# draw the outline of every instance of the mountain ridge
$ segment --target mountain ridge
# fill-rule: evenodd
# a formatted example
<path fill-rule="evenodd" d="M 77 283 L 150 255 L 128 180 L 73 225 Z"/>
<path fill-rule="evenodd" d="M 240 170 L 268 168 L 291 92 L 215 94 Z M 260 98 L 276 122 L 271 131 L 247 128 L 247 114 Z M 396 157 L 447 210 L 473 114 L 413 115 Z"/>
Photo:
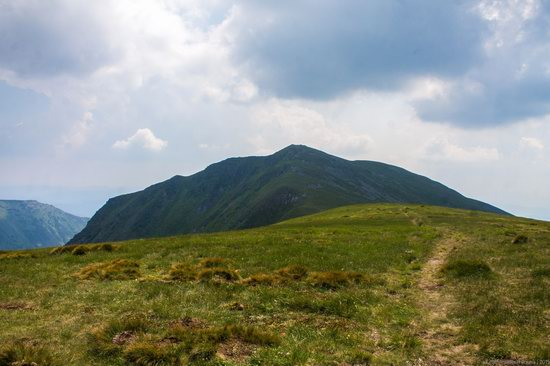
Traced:
<path fill-rule="evenodd" d="M 70 240 L 68 244 L 121 240 L 198 232 L 209 232 L 263 226 L 283 220 L 350 204 L 376 202 L 425 204 L 484 211 L 502 214 L 508 213 L 486 203 L 464 197 L 459 193 L 437 182 L 399 167 L 383 163 L 363 160 L 351 161 L 302 145 L 291 145 L 271 155 L 230 158 L 210 165 L 202 171 L 189 176 L 178 175 L 140 191 L 111 198 L 91 219 L 85 229 Z"/>
<path fill-rule="evenodd" d="M 78 232 L 83 229 L 88 219 L 68 213 L 52 205 L 39 202 L 35 200 L 0 200 L 0 249 L 22 249 L 36 247 L 57 245 L 65 243 Z"/>

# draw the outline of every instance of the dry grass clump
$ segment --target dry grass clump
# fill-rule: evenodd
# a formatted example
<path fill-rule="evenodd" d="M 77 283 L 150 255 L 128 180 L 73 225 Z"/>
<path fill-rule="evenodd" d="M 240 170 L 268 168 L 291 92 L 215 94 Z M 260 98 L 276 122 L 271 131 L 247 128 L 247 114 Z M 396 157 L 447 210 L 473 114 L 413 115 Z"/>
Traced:
<path fill-rule="evenodd" d="M 291 281 L 305 281 L 314 286 L 327 289 L 334 289 L 360 283 L 367 284 L 383 284 L 382 280 L 356 272 L 346 272 L 342 271 L 328 272 L 309 272 L 306 267 L 298 265 L 290 265 L 270 273 L 259 273 L 252 275 L 241 281 L 241 283 L 252 286 L 263 285 L 274 285 L 288 283 Z"/>
<path fill-rule="evenodd" d="M 54 359 L 48 350 L 45 348 L 33 345 L 26 344 L 22 342 L 12 342 L 0 346 L 0 366 L 51 366 L 60 365 Z"/>
<path fill-rule="evenodd" d="M 289 265 L 289 266 L 279 269 L 271 273 L 258 273 L 250 276 L 242 281 L 242 283 L 248 285 L 252 286 L 263 285 L 275 285 L 292 281 L 300 281 L 307 277 L 308 271 L 306 267 L 298 265 Z"/>
<path fill-rule="evenodd" d="M 84 255 L 90 250 L 82 246 L 76 246 L 71 252 L 71 254 L 79 256 Z"/>
<path fill-rule="evenodd" d="M 314 272 L 310 273 L 307 279 L 310 284 L 316 287 L 327 289 L 335 289 L 348 286 L 354 284 L 358 284 L 362 282 L 365 278 L 363 274 L 356 272 L 335 271 L 333 272 Z"/>
<path fill-rule="evenodd" d="M 239 281 L 240 277 L 237 271 L 231 269 L 216 267 L 211 268 L 206 268 L 202 270 L 197 273 L 197 279 L 203 282 L 211 281 L 218 282 L 220 281 L 225 282 L 232 282 Z"/>
<path fill-rule="evenodd" d="M 52 255 L 58 255 L 63 254 L 70 253 L 74 255 L 84 255 L 88 252 L 97 251 L 113 252 L 118 247 L 109 243 L 102 243 L 104 244 L 84 245 L 68 245 L 64 246 L 56 247 L 51 250 L 49 254 Z"/>
<path fill-rule="evenodd" d="M 174 263 L 165 277 L 166 280 L 173 281 L 179 281 L 186 282 L 198 280 L 203 282 L 207 282 L 211 281 L 216 282 L 234 282 L 240 280 L 239 272 L 231 268 L 230 268 L 228 260 L 221 258 L 205 258 L 196 265 L 194 266 L 187 263 Z"/>
<path fill-rule="evenodd" d="M 218 257 L 214 257 L 210 258 L 205 258 L 200 261 L 197 266 L 201 268 L 230 268 L 230 263 L 231 262 L 226 259 Z"/>
<path fill-rule="evenodd" d="M 308 270 L 305 266 L 297 265 L 290 265 L 288 266 L 283 268 L 276 271 L 274 272 L 281 277 L 286 279 L 297 280 L 301 280 L 305 278 L 308 274 Z"/>
<path fill-rule="evenodd" d="M 252 275 L 241 281 L 242 283 L 250 286 L 267 285 L 274 285 L 280 283 L 282 279 L 279 275 L 275 274 L 263 273 L 259 273 Z"/>
<path fill-rule="evenodd" d="M 81 280 L 91 279 L 110 280 L 124 280 L 135 279 L 140 276 L 139 267 L 139 263 L 132 260 L 118 259 L 112 261 L 88 264 L 75 274 Z"/>
<path fill-rule="evenodd" d="M 34 258 L 37 257 L 33 254 L 28 253 L 12 252 L 13 253 L 7 252 L 3 252 L 5 253 L 0 253 L 0 260 L 5 259 L 15 259 L 30 258 Z"/>
<path fill-rule="evenodd" d="M 197 273 L 195 268 L 188 264 L 184 263 L 174 263 L 171 267 L 167 275 L 166 274 L 166 279 L 172 281 L 179 281 L 184 282 L 193 281 L 197 279 Z"/>

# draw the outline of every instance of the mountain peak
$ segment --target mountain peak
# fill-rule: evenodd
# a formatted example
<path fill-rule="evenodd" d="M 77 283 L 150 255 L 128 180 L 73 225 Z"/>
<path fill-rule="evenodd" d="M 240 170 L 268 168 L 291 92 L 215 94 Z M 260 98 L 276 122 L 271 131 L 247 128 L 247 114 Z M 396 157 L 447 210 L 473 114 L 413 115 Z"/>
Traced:
<path fill-rule="evenodd" d="M 286 158 L 286 159 L 299 158 L 313 157 L 324 156 L 331 156 L 321 151 L 305 145 L 292 144 L 276 152 L 271 156 Z"/>
<path fill-rule="evenodd" d="M 125 195 L 110 201 L 94 215 L 84 230 L 71 240 L 69 244 L 120 240 L 187 233 L 230 230 L 267 225 L 287 219 L 345 205 L 372 202 L 411 203 L 426 204 L 502 213 L 499 209 L 479 201 L 471 200 L 436 182 L 394 166 L 368 161 L 349 161 L 303 145 L 290 145 L 272 155 L 237 158 L 231 158 L 211 165 L 203 171 L 188 177 L 170 180 L 151 186 L 143 191 Z"/>

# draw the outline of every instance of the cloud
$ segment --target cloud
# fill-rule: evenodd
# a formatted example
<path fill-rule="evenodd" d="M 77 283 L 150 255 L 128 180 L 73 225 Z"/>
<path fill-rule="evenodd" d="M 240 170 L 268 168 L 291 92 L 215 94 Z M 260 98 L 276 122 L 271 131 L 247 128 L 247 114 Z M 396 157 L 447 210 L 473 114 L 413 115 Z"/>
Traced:
<path fill-rule="evenodd" d="M 536 150 L 543 150 L 545 146 L 541 140 L 537 138 L 531 137 L 522 137 L 520 140 L 520 146 Z"/>
<path fill-rule="evenodd" d="M 135 134 L 123 140 L 118 140 L 111 146 L 116 149 L 128 149 L 128 148 L 136 145 L 144 148 L 148 150 L 157 152 L 162 150 L 167 146 L 168 142 L 156 137 L 153 133 L 149 128 L 138 129 Z"/>
<path fill-rule="evenodd" d="M 550 45 L 548 41 L 550 34 L 550 3 L 533 0 L 525 1 L 498 0 L 494 1 L 481 1 L 477 11 L 491 29 L 490 36 L 484 40 L 484 53 L 470 69 L 460 77 L 449 80 L 447 91 L 434 97 L 424 98 L 412 103 L 417 109 L 419 116 L 424 120 L 453 123 L 465 127 L 484 127 L 517 122 L 529 118 L 545 116 L 550 113 Z"/>
<path fill-rule="evenodd" d="M 255 107 L 251 118 L 254 126 L 259 131 L 246 139 L 256 149 L 257 153 L 270 153 L 290 143 L 303 144 L 326 149 L 334 153 L 353 155 L 365 153 L 373 145 L 373 140 L 368 134 L 355 132 L 342 126 L 335 126 L 322 114 L 314 109 L 302 105 L 296 102 L 273 99 Z"/>
<path fill-rule="evenodd" d="M 450 142 L 445 138 L 437 138 L 429 142 L 424 149 L 424 158 L 430 160 L 437 160 L 461 162 L 471 162 L 494 161 L 499 159 L 499 151 L 495 148 L 476 147 L 466 148 L 454 144 Z"/>
<path fill-rule="evenodd" d="M 86 142 L 87 136 L 93 124 L 93 113 L 87 110 L 83 115 L 81 119 L 73 126 L 69 134 L 68 134 L 63 137 L 63 141 L 64 145 L 72 147 L 80 147 Z"/>
<path fill-rule="evenodd" d="M 115 56 L 115 51 L 110 46 L 108 37 L 109 33 L 108 24 L 101 19 L 101 7 L 93 3 L 61 0 L 54 0 L 46 2 L 29 0 L 15 1 L 8 1 L 0 3 L 0 67 L 10 70 L 23 77 L 48 77 L 63 74 L 79 74 L 92 72 L 98 68 L 110 62 Z"/>
<path fill-rule="evenodd" d="M 254 80 L 267 93 L 287 98 L 327 99 L 358 89 L 396 89 L 412 77 L 419 75 L 438 75 L 451 76 L 463 74 L 478 59 L 482 49 L 481 39 L 485 31 L 485 23 L 472 10 L 474 1 L 353 1 L 349 2 L 333 1 L 316 2 L 302 0 L 290 1 L 241 2 L 231 19 L 229 29 L 235 41 L 234 57 L 243 64 Z"/>

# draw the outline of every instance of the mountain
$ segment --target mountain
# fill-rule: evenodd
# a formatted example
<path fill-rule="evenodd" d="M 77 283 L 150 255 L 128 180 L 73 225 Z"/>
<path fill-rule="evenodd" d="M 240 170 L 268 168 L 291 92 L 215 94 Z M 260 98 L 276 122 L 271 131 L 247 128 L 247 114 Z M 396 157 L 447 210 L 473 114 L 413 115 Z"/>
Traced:
<path fill-rule="evenodd" d="M 77 233 L 85 227 L 88 218 L 79 217 L 65 212 L 51 205 L 45 204 L 32 200 L 0 200 L 0 249 L 20 249 L 36 247 L 57 245 L 65 243 Z"/>
<path fill-rule="evenodd" d="M 84 230 L 71 239 L 68 244 L 113 241 L 196 232 L 210 232 L 261 226 L 349 204 L 376 202 L 426 204 L 506 214 L 506 212 L 488 204 L 467 198 L 439 183 L 395 166 L 373 161 L 350 161 L 301 145 L 291 145 L 269 156 L 257 157 L 231 158 L 209 166 L 205 170 L 187 177 L 177 176 L 141 191 L 112 198 L 91 218 Z"/>

